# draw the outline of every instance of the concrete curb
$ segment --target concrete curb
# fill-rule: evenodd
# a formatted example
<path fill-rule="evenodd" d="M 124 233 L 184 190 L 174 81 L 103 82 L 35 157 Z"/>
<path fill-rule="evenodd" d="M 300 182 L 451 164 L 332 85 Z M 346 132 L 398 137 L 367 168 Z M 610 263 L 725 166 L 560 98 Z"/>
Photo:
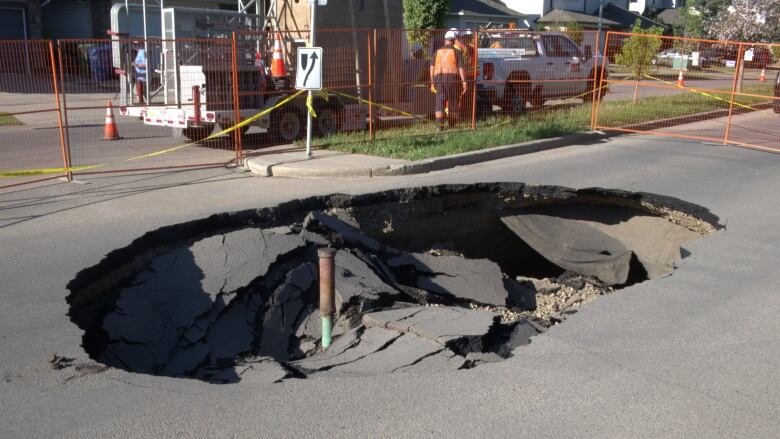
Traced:
<path fill-rule="evenodd" d="M 266 177 L 313 178 L 330 177 L 350 177 L 357 178 L 388 176 L 396 176 L 418 174 L 442 170 L 515 156 L 533 153 L 568 146 L 595 142 L 611 136 L 598 132 L 584 132 L 554 138 L 538 140 L 524 143 L 502 146 L 476 151 L 388 166 L 372 167 L 363 166 L 327 167 L 308 168 L 292 166 L 284 163 L 276 164 L 250 159 L 246 161 L 246 167 L 255 175 Z"/>
<path fill-rule="evenodd" d="M 442 170 L 515 156 L 533 153 L 578 144 L 594 142 L 610 136 L 599 132 L 585 132 L 547 139 L 543 139 L 524 143 L 502 146 L 476 151 L 417 161 L 408 164 L 391 166 L 374 170 L 373 176 L 391 176 L 416 174 Z"/>

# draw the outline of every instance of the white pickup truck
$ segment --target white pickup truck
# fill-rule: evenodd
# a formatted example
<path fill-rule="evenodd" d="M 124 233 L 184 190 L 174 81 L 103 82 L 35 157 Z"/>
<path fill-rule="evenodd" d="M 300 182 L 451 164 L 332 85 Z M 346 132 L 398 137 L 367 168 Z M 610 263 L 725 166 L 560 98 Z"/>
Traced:
<path fill-rule="evenodd" d="M 481 76 L 478 86 L 478 101 L 483 109 L 489 104 L 497 105 L 505 111 L 518 114 L 526 111 L 528 102 L 535 107 L 541 107 L 546 101 L 578 97 L 587 102 L 592 100 L 596 94 L 587 92 L 596 89 L 603 95 L 607 88 L 601 88 L 601 59 L 593 57 L 591 45 L 582 50 L 565 34 L 527 31 L 489 32 L 479 43 L 477 59 Z M 608 63 L 604 70 L 604 77 L 608 76 Z"/>

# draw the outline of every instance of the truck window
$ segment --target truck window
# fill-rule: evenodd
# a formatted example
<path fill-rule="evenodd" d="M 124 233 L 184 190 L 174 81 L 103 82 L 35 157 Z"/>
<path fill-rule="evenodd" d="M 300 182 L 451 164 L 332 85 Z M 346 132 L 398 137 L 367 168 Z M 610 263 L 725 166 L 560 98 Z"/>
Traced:
<path fill-rule="evenodd" d="M 579 51 L 576 45 L 568 39 L 562 36 L 556 35 L 546 35 L 542 37 L 542 39 L 544 45 L 546 57 L 555 57 L 570 58 L 579 56 Z"/>

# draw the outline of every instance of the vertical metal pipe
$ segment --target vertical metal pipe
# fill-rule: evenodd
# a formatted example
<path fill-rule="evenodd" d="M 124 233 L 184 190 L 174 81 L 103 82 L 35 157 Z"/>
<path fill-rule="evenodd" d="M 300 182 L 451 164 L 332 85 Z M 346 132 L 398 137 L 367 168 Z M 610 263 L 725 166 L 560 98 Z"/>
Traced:
<path fill-rule="evenodd" d="M 57 77 L 57 69 L 55 63 L 55 56 L 53 46 L 53 44 L 50 40 L 48 43 L 49 49 L 50 63 L 52 71 L 52 82 L 57 108 L 57 119 L 59 131 L 61 148 L 64 166 L 67 170 L 70 168 L 70 154 L 69 149 L 66 144 L 65 128 L 63 124 L 62 107 L 61 107 L 59 87 Z M 72 171 L 66 170 L 66 177 L 68 181 L 72 181 Z"/>
<path fill-rule="evenodd" d="M 70 152 L 68 121 L 66 96 L 67 94 L 64 84 L 64 74 L 62 50 L 60 41 L 58 39 L 57 44 L 58 61 L 60 76 L 59 75 L 60 89 L 62 92 L 62 97 L 61 118 L 64 124 L 64 133 L 67 167 L 71 167 Z M 68 181 L 72 181 L 73 177 L 71 172 L 67 172 L 66 176 Z"/>
<path fill-rule="evenodd" d="M 318 250 L 319 264 L 320 292 L 320 312 L 322 320 L 322 348 L 326 349 L 330 346 L 335 306 L 335 274 L 334 276 L 336 250 L 332 248 L 322 248 Z"/>
<path fill-rule="evenodd" d="M 237 63 L 237 39 L 236 32 L 232 32 L 232 51 L 232 89 L 234 113 L 234 126 L 241 122 L 239 92 L 238 86 L 239 84 L 239 79 Z M 235 144 L 236 162 L 237 166 L 241 166 L 242 162 L 242 138 L 241 129 L 235 129 L 232 136 L 235 140 Z"/>
<path fill-rule="evenodd" d="M 740 43 L 737 56 L 732 88 L 730 96 L 728 119 L 724 134 L 723 144 L 726 145 L 729 139 L 733 113 L 735 93 L 737 92 L 738 83 L 739 81 L 743 64 L 741 61 L 743 56 L 744 48 L 744 44 Z"/>

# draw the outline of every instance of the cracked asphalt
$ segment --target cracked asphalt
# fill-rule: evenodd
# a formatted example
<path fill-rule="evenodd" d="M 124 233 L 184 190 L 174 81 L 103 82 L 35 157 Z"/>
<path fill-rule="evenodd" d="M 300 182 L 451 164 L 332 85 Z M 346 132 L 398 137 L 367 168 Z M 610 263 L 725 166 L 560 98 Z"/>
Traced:
<path fill-rule="evenodd" d="M 775 437 L 780 426 L 780 273 L 778 269 L 780 233 L 780 156 L 740 148 L 628 135 L 583 148 L 575 146 L 429 174 L 396 178 L 312 180 L 264 179 L 225 169 L 92 177 L 87 182 L 16 188 L 0 192 L 0 437 L 538 437 Z M 80 269 L 96 264 L 108 251 L 125 246 L 146 231 L 215 213 L 267 206 L 308 195 L 371 192 L 395 187 L 482 181 L 515 181 L 582 188 L 595 186 L 666 194 L 708 207 L 727 228 L 685 247 L 691 253 L 671 276 L 634 285 L 589 304 L 562 324 L 537 337 L 515 358 L 454 373 L 294 380 L 272 385 L 243 382 L 218 386 L 194 380 L 159 377 L 76 365 L 90 361 L 80 346 L 82 332 L 67 319 L 66 284 Z M 73 366 L 54 371 L 47 362 L 53 353 L 72 359 Z"/>

